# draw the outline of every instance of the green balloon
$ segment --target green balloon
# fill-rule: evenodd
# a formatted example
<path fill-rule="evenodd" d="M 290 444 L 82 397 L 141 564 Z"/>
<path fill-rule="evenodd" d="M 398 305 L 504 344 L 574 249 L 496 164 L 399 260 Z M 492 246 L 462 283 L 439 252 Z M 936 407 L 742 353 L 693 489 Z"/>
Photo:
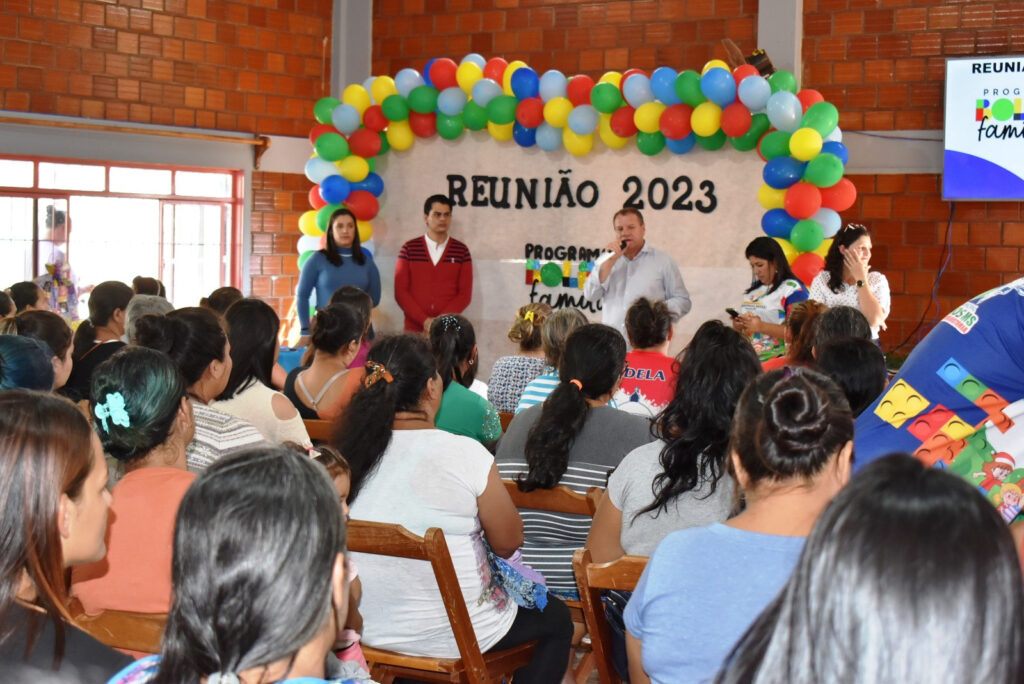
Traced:
<path fill-rule="evenodd" d="M 760 149 L 761 154 L 765 159 L 770 160 L 790 153 L 789 146 L 790 133 L 782 131 L 773 131 L 764 136 L 761 142 Z"/>
<path fill-rule="evenodd" d="M 343 136 L 337 133 L 328 132 L 318 136 L 314 142 L 314 148 L 318 156 L 323 159 L 329 161 L 337 161 L 349 155 L 350 151 L 347 141 Z"/>
<path fill-rule="evenodd" d="M 307 250 L 300 255 L 298 259 L 297 264 L 298 268 L 301 269 L 307 261 L 311 258 L 314 253 L 314 250 Z"/>
<path fill-rule="evenodd" d="M 713 136 L 706 137 L 695 135 L 697 144 L 704 149 L 712 151 L 717 150 L 724 146 L 727 140 L 727 135 L 720 128 Z"/>
<path fill-rule="evenodd" d="M 399 121 L 408 119 L 409 109 L 409 105 L 403 97 L 397 93 L 386 97 L 381 105 L 382 112 L 389 121 Z"/>
<path fill-rule="evenodd" d="M 779 70 L 767 77 L 773 94 L 782 91 L 787 91 L 795 94 L 797 91 L 797 84 L 795 76 L 790 72 L 786 70 Z"/>
<path fill-rule="evenodd" d="M 650 156 L 656 155 L 664 149 L 666 144 L 664 135 L 660 132 L 648 133 L 640 131 L 636 135 L 636 143 L 639 150 L 644 154 Z"/>
<path fill-rule="evenodd" d="M 702 91 L 700 84 L 700 76 L 695 70 L 685 70 L 678 75 L 674 84 L 674 88 L 679 98 L 685 103 L 695 107 L 707 100 Z"/>
<path fill-rule="evenodd" d="M 486 109 L 473 101 L 468 101 L 465 106 L 462 113 L 462 117 L 463 123 L 467 129 L 474 131 L 482 130 L 486 127 L 488 119 Z"/>
<path fill-rule="evenodd" d="M 436 122 L 437 131 L 440 136 L 447 140 L 453 140 L 458 138 L 464 131 L 464 126 L 461 113 L 454 116 L 449 116 L 442 114 L 438 114 Z"/>
<path fill-rule="evenodd" d="M 425 114 L 434 112 L 437 106 L 438 92 L 436 88 L 424 85 L 414 88 L 409 95 L 408 102 L 411 109 L 415 112 Z"/>
<path fill-rule="evenodd" d="M 321 231 L 326 232 L 328 228 L 330 217 L 333 213 L 343 206 L 340 204 L 328 204 L 317 211 L 316 218 L 316 222 Z"/>
<path fill-rule="evenodd" d="M 370 172 L 375 172 L 376 168 L 376 164 L 375 157 L 365 158 Z"/>
<path fill-rule="evenodd" d="M 742 136 L 728 139 L 734 148 L 740 151 L 748 151 L 754 149 L 761 138 L 770 127 L 770 123 L 766 114 L 761 113 L 753 115 L 751 126 L 747 133 Z"/>
<path fill-rule="evenodd" d="M 803 179 L 820 188 L 830 187 L 839 182 L 843 175 L 844 169 L 842 162 L 836 155 L 829 153 L 820 153 L 807 164 Z"/>
<path fill-rule="evenodd" d="M 824 137 L 830 134 L 837 127 L 839 115 L 837 108 L 831 102 L 819 102 L 811 106 L 803 116 L 801 122 L 801 127 L 811 127 Z"/>
<path fill-rule="evenodd" d="M 563 279 L 562 272 L 562 268 L 558 265 L 554 263 L 546 263 L 540 270 L 541 279 L 544 284 L 550 287 L 561 285 Z"/>
<path fill-rule="evenodd" d="M 612 83 L 602 82 L 595 85 L 591 91 L 591 104 L 601 113 L 613 113 L 624 103 L 620 89 Z"/>
<path fill-rule="evenodd" d="M 316 102 L 314 108 L 314 114 L 315 118 L 320 124 L 332 124 L 332 114 L 335 108 L 342 103 L 334 97 L 324 97 Z"/>
<path fill-rule="evenodd" d="M 791 244 L 800 252 L 810 252 L 818 248 L 821 244 L 823 240 L 823 230 L 821 226 L 818 222 L 811 219 L 804 219 L 797 222 L 791 230 L 790 239 Z"/>
<path fill-rule="evenodd" d="M 486 107 L 488 119 L 492 122 L 499 125 L 505 125 L 515 121 L 516 108 L 519 101 L 513 96 L 509 95 L 503 95 L 492 98 Z"/>
<path fill-rule="evenodd" d="M 380 150 L 377 156 L 381 156 L 388 152 L 390 148 L 390 145 L 387 139 L 385 131 L 381 131 L 377 133 L 381 140 L 382 145 Z"/>

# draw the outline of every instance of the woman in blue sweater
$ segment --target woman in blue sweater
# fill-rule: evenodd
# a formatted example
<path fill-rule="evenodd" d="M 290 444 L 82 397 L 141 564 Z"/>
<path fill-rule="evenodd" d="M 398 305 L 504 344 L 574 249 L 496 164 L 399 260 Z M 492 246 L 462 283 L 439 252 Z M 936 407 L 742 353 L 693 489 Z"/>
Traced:
<path fill-rule="evenodd" d="M 313 254 L 302 267 L 297 293 L 296 306 L 301 327 L 301 334 L 304 339 L 309 336 L 310 322 L 309 302 L 311 293 L 315 290 L 317 309 L 327 306 L 334 291 L 346 285 L 356 286 L 369 294 L 375 307 L 379 303 L 381 290 L 379 273 L 371 254 L 361 246 L 355 216 L 348 208 L 342 208 L 332 213 L 326 235 L 326 247 Z"/>

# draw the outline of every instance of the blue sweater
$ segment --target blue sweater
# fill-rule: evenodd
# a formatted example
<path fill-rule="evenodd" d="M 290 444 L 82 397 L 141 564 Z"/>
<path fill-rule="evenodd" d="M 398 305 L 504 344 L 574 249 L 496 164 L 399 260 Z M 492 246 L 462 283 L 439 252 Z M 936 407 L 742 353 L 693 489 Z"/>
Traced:
<path fill-rule="evenodd" d="M 367 292 L 372 297 L 373 305 L 377 306 L 380 300 L 381 288 L 379 273 L 372 256 L 367 250 L 363 249 L 365 260 L 363 265 L 356 264 L 348 250 L 339 250 L 344 260 L 340 266 L 335 266 L 330 263 L 323 251 L 316 251 L 304 264 L 301 273 L 297 293 L 296 306 L 303 336 L 309 333 L 310 322 L 309 301 L 311 293 L 315 290 L 317 310 L 329 303 L 331 297 L 336 290 L 347 285 L 352 285 Z"/>

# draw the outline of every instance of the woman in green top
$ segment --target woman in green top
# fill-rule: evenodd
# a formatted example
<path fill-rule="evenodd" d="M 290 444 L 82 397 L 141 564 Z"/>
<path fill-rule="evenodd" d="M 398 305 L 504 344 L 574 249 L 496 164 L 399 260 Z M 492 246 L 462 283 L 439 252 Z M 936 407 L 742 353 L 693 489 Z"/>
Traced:
<path fill-rule="evenodd" d="M 478 351 L 473 327 L 465 317 L 455 314 L 446 314 L 435 319 L 430 328 L 430 345 L 437 362 L 444 389 L 441 405 L 435 419 L 435 427 L 445 431 L 474 438 L 486 446 L 491 446 L 501 435 L 500 419 L 495 407 L 486 399 L 468 389 L 473 382 L 478 364 Z"/>

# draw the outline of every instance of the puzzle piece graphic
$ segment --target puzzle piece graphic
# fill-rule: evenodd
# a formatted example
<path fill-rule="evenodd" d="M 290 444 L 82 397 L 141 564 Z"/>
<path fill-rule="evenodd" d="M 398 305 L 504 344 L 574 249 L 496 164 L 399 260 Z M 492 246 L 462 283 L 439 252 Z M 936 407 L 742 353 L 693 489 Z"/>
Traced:
<path fill-rule="evenodd" d="M 954 388 L 969 374 L 965 368 L 951 356 L 936 372 L 947 384 Z"/>
<path fill-rule="evenodd" d="M 947 467 L 952 463 L 962 448 L 967 444 L 966 439 L 954 440 L 941 432 L 936 432 L 915 451 L 914 455 L 928 466 L 934 466 L 941 461 Z"/>
<path fill-rule="evenodd" d="M 946 423 L 953 417 L 953 412 L 941 405 L 935 405 L 937 406 L 926 414 L 915 419 L 911 422 L 907 429 L 912 434 L 923 443 L 931 436 L 937 432 Z"/>
<path fill-rule="evenodd" d="M 963 440 L 974 432 L 976 428 L 958 417 L 954 415 L 939 429 L 945 434 L 956 440 Z"/>
<path fill-rule="evenodd" d="M 875 414 L 881 419 L 897 428 L 901 427 L 906 420 L 915 416 L 925 409 L 931 403 L 904 380 L 900 380 L 891 386 L 875 409 Z"/>

